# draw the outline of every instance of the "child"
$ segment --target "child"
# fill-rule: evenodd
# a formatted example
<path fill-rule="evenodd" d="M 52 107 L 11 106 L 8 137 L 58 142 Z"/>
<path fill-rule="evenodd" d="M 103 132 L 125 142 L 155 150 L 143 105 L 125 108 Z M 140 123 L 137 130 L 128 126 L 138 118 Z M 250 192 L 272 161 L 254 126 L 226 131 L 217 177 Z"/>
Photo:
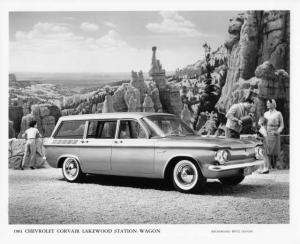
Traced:
<path fill-rule="evenodd" d="M 262 139 L 263 143 L 263 147 L 264 163 L 263 167 L 259 170 L 259 173 L 266 174 L 270 173 L 269 172 L 269 161 L 266 150 L 267 150 L 266 144 L 267 132 L 266 126 L 267 124 L 267 119 L 264 117 L 260 117 L 258 123 L 259 129 L 258 134 L 258 138 Z"/>

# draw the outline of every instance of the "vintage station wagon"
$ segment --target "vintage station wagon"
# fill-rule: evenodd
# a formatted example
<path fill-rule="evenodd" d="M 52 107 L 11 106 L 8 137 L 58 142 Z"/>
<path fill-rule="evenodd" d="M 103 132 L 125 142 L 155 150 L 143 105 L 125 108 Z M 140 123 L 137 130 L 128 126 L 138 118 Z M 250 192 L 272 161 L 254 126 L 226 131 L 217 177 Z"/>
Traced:
<path fill-rule="evenodd" d="M 58 122 L 49 140 L 45 145 L 47 160 L 52 167 L 61 168 L 64 178 L 70 182 L 77 182 L 82 180 L 86 174 L 100 174 L 167 179 L 171 181 L 176 189 L 181 192 L 189 192 L 201 190 L 204 186 L 207 179 L 219 179 L 223 184 L 235 185 L 241 182 L 245 176 L 256 170 L 263 162 L 262 150 L 258 144 L 249 140 L 229 139 L 213 137 L 205 137 L 197 136 L 194 131 L 183 122 L 175 115 L 164 113 L 104 113 L 100 114 L 94 114 L 78 115 L 61 117 Z"/>

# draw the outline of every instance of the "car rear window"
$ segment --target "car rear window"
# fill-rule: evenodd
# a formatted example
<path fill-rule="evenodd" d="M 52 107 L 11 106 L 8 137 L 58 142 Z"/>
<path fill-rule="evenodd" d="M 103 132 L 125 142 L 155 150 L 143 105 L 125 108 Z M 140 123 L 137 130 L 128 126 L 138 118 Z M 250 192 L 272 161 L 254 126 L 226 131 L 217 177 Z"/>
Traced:
<path fill-rule="evenodd" d="M 83 138 L 84 131 L 85 127 L 85 121 L 64 121 L 59 128 L 54 137 L 55 138 L 75 139 L 79 139 Z"/>

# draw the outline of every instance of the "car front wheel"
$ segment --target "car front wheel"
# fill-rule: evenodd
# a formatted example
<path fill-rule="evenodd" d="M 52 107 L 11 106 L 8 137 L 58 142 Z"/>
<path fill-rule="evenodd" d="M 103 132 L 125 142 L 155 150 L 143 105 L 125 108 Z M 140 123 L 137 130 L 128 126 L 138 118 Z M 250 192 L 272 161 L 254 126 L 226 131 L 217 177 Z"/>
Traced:
<path fill-rule="evenodd" d="M 233 186 L 238 184 L 244 180 L 245 176 L 241 175 L 237 176 L 233 176 L 231 177 L 221 178 L 219 179 L 221 183 L 224 183 L 222 184 Z"/>
<path fill-rule="evenodd" d="M 82 172 L 78 161 L 74 158 L 66 158 L 63 163 L 62 168 L 63 175 L 65 179 L 69 182 L 79 182 L 84 178 L 84 174 Z"/>
<path fill-rule="evenodd" d="M 189 160 L 184 159 L 177 162 L 173 168 L 172 177 L 172 181 L 175 188 L 177 190 L 184 193 L 189 193 L 198 191 L 202 190 L 206 182 L 206 178 L 204 178 L 199 168 L 194 163 Z"/>

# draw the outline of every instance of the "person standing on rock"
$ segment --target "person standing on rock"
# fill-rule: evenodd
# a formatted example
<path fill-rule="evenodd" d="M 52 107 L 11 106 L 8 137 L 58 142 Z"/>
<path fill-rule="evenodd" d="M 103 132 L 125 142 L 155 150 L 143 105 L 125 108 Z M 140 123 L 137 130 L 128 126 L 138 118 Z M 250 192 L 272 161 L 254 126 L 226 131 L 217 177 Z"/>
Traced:
<path fill-rule="evenodd" d="M 226 115 L 227 120 L 225 133 L 225 137 L 228 138 L 235 138 L 239 139 L 240 137 L 240 131 L 241 133 L 243 127 L 243 123 L 242 119 L 244 116 L 244 118 L 248 115 L 250 115 L 250 110 L 253 104 L 254 104 L 254 100 L 249 97 L 243 102 L 237 104 L 233 104 L 228 111 Z"/>
<path fill-rule="evenodd" d="M 284 128 L 283 116 L 282 116 L 281 112 L 276 110 L 276 101 L 273 99 L 269 99 L 266 104 L 268 111 L 264 113 L 264 116 L 267 120 L 267 137 L 266 141 L 267 153 L 272 168 L 276 168 L 276 164 L 278 156 L 280 152 L 280 135 Z"/>
<path fill-rule="evenodd" d="M 37 146 L 37 138 L 40 137 L 41 137 L 41 135 L 37 128 L 37 122 L 35 121 L 30 121 L 29 123 L 29 127 L 22 136 L 24 138 L 26 138 L 25 150 L 21 166 L 22 171 L 24 169 L 24 165 L 27 157 L 29 156 L 30 157 L 29 166 L 31 169 L 35 169 L 34 167 L 36 158 Z"/>

